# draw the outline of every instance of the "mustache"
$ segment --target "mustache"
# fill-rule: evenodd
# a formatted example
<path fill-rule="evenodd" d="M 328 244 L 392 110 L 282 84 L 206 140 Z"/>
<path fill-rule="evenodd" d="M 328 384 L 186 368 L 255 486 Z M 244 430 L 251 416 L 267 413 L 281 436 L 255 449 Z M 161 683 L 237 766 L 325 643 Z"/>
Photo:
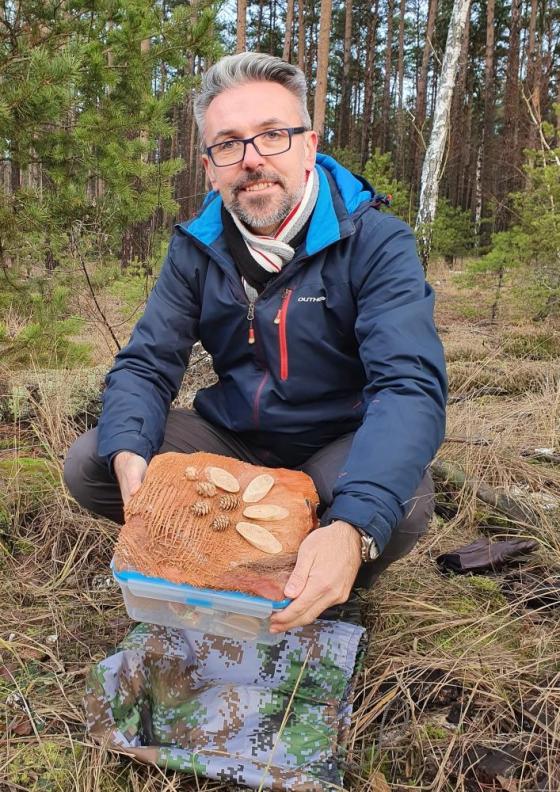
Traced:
<path fill-rule="evenodd" d="M 244 189 L 252 184 L 263 181 L 280 184 L 280 186 L 285 187 L 283 179 L 274 173 L 268 173 L 265 171 L 248 173 L 238 179 L 232 186 L 232 192 L 235 194 Z"/>

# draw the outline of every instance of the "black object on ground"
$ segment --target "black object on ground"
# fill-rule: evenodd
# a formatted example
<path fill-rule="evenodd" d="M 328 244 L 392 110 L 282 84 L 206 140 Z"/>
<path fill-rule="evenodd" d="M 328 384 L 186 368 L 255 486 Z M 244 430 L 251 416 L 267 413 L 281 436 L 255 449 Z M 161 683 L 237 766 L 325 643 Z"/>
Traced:
<path fill-rule="evenodd" d="M 537 541 L 516 539 L 492 542 L 485 536 L 467 545 L 452 551 L 439 555 L 435 561 L 442 572 L 453 572 L 457 574 L 474 573 L 479 573 L 487 571 L 497 571 L 510 561 L 535 550 L 538 546 Z"/>

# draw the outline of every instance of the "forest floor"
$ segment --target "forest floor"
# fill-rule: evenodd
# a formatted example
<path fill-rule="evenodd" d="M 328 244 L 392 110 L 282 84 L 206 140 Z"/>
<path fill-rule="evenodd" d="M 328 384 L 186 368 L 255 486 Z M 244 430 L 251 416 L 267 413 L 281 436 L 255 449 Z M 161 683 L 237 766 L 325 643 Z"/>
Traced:
<path fill-rule="evenodd" d="M 446 440 L 438 457 L 466 474 L 467 484 L 438 480 L 438 509 L 430 531 L 411 555 L 394 565 L 367 596 L 365 612 L 370 641 L 357 685 L 345 788 L 376 792 L 390 790 L 506 790 L 560 790 L 560 468 L 558 464 L 560 420 L 560 331 L 551 320 L 535 323 L 522 287 L 506 276 L 496 321 L 490 321 L 496 283 L 481 278 L 476 287 L 464 288 L 459 275 L 441 264 L 429 274 L 438 296 L 438 325 L 448 358 L 451 396 Z M 119 591 L 112 582 L 108 568 L 118 528 L 83 512 L 66 495 L 60 477 L 67 446 L 87 422 L 87 411 L 96 407 L 99 382 L 110 361 L 101 335 L 97 336 L 98 368 L 85 371 L 4 373 L 3 421 L 0 425 L 0 631 L 0 789 L 63 792 L 169 791 L 229 789 L 225 785 L 145 767 L 93 745 L 85 733 L 82 702 L 85 678 L 91 666 L 111 653 L 131 628 Z M 536 550 L 499 571 L 468 576 L 441 574 L 435 557 L 481 537 L 537 539 Z M 529 508 L 527 520 L 512 519 L 475 497 L 476 482 L 483 482 Z M 202 363 L 184 386 L 181 399 L 187 403 L 199 379 L 210 376 Z M 108 315 L 119 316 L 119 298 L 104 294 Z M 534 449 L 554 449 L 550 459 Z M 121 324 L 120 332 L 125 338 L 129 326 Z"/>

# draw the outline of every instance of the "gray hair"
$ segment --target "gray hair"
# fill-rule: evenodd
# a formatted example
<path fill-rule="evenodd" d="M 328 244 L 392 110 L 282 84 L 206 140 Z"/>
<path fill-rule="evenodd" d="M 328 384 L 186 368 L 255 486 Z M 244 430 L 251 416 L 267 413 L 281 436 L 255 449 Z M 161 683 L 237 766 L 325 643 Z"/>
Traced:
<path fill-rule="evenodd" d="M 202 79 L 201 89 L 194 101 L 194 113 L 200 136 L 202 150 L 205 150 L 204 139 L 204 120 L 206 112 L 212 100 L 225 90 L 255 81 L 269 81 L 278 83 L 286 88 L 299 100 L 302 125 L 310 129 L 312 125 L 307 105 L 307 87 L 305 77 L 301 69 L 277 57 L 264 53 L 243 52 L 238 54 L 224 57 L 208 69 Z"/>

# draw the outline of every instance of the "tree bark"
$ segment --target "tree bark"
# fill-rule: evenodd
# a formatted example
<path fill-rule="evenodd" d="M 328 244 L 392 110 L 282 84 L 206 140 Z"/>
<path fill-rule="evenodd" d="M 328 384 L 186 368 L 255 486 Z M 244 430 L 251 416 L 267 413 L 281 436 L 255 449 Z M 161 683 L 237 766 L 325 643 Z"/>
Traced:
<path fill-rule="evenodd" d="M 531 9 L 527 45 L 527 68 L 525 86 L 525 92 L 533 117 L 539 124 L 541 120 L 540 98 L 541 80 L 541 48 L 536 46 L 536 29 L 538 0 L 531 0 Z M 531 149 L 536 148 L 538 129 L 532 118 L 528 116 L 525 147 Z"/>
<path fill-rule="evenodd" d="M 451 114 L 450 146 L 446 171 L 447 175 L 448 191 L 450 201 L 453 206 L 460 205 L 466 192 L 465 168 L 469 162 L 472 142 L 470 135 L 470 93 L 467 89 L 467 82 L 469 43 L 469 20 L 468 17 L 462 43 L 456 83 L 453 95 Z"/>
<path fill-rule="evenodd" d="M 435 215 L 443 160 L 449 125 L 449 115 L 460 53 L 470 7 L 470 0 L 454 0 L 453 10 L 449 26 L 446 45 L 438 88 L 430 140 L 423 166 L 419 207 L 416 223 L 422 261 L 425 270 L 427 269 L 431 247 L 432 225 Z"/>
<path fill-rule="evenodd" d="M 332 0 L 321 0 L 317 64 L 316 89 L 315 93 L 313 126 L 318 136 L 321 142 L 325 131 L 324 130 L 328 81 L 328 68 L 329 54 L 330 32 L 332 8 Z"/>
<path fill-rule="evenodd" d="M 285 61 L 289 61 L 290 57 L 292 40 L 292 35 L 294 20 L 294 0 L 288 0 L 287 5 L 285 29 L 285 35 L 282 58 Z"/>
<path fill-rule="evenodd" d="M 495 0 L 487 0 L 486 15 L 486 36 L 485 59 L 484 92 L 483 126 L 482 137 L 481 204 L 481 221 L 478 239 L 481 245 L 486 246 L 489 242 L 492 229 L 482 221 L 489 220 L 491 200 L 495 194 L 494 131 L 495 107 L 495 82 L 494 75 L 495 67 L 494 63 L 495 13 Z"/>
<path fill-rule="evenodd" d="M 246 51 L 246 26 L 247 4 L 247 0 L 237 0 L 237 27 L 236 50 L 237 53 Z"/>
<path fill-rule="evenodd" d="M 426 111 L 427 84 L 429 63 L 432 52 L 432 43 L 438 4 L 438 0 L 429 0 L 428 17 L 426 31 L 426 36 L 417 87 L 417 96 L 415 116 L 415 133 L 413 137 L 413 151 L 411 159 L 413 164 L 412 180 L 413 190 L 417 189 L 425 143 L 423 135 Z"/>
<path fill-rule="evenodd" d="M 298 66 L 303 72 L 305 67 L 305 0 L 298 0 Z"/>
<path fill-rule="evenodd" d="M 344 147 L 349 145 L 349 133 L 351 117 L 351 101 L 350 64 L 352 37 L 352 0 L 347 0 L 345 10 L 344 42 L 343 49 L 343 64 L 342 87 L 341 99 L 339 112 L 340 116 L 338 140 L 338 146 Z"/>
<path fill-rule="evenodd" d="M 506 71 L 506 81 L 504 111 L 504 130 L 502 139 L 500 172 L 502 176 L 498 185 L 498 196 L 499 204 L 496 216 L 496 226 L 499 231 L 507 227 L 509 214 L 507 202 L 507 197 L 520 183 L 520 173 L 519 169 L 521 157 L 518 145 L 519 125 L 519 72 L 521 0 L 512 0 L 512 8 L 510 22 L 510 30 Z"/>
<path fill-rule="evenodd" d="M 385 58 L 382 111 L 380 142 L 380 147 L 383 152 L 387 150 L 388 146 L 387 138 L 390 118 L 390 96 L 392 61 L 393 27 L 394 5 L 394 0 L 387 0 L 387 27 L 385 53 Z"/>
<path fill-rule="evenodd" d="M 368 20 L 366 43 L 366 68 L 364 76 L 364 106 L 362 122 L 361 149 L 361 162 L 363 167 L 368 158 L 371 138 L 371 133 L 374 87 L 375 75 L 375 47 L 378 18 L 378 0 L 375 1 Z"/>
<path fill-rule="evenodd" d="M 395 159 L 397 179 L 403 179 L 404 169 L 404 124 L 403 101 L 404 75 L 404 31 L 405 13 L 406 9 L 405 4 L 405 0 L 400 0 L 399 19 L 398 50 L 397 82 L 398 86 L 397 107 L 397 151 Z"/>

